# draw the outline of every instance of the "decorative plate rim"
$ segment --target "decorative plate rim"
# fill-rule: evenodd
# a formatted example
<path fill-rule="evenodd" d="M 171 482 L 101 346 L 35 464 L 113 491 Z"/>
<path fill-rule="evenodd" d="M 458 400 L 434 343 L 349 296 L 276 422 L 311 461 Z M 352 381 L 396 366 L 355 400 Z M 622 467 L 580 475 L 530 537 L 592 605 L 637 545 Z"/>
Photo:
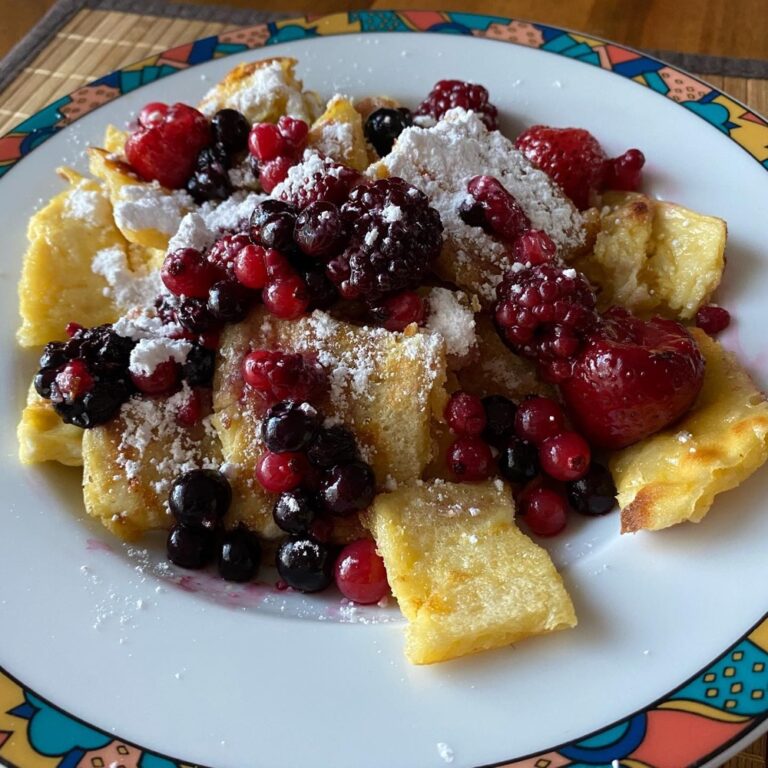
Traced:
<path fill-rule="evenodd" d="M 0 137 L 0 178 L 47 139 L 99 107 L 142 86 L 195 65 L 278 43 L 344 34 L 407 32 L 461 34 L 534 48 L 600 67 L 651 89 L 693 112 L 730 138 L 768 170 L 768 122 L 745 105 L 685 71 L 626 46 L 564 28 L 500 16 L 457 12 L 376 10 L 293 18 L 230 30 L 163 51 L 101 77 L 56 100 Z M 768 611 L 760 620 L 708 665 L 669 692 L 628 716 L 575 739 L 536 753 L 484 765 L 476 768 L 587 768 L 651 768 L 675 740 L 683 721 L 702 748 L 690 745 L 684 766 L 702 766 L 748 736 L 768 728 L 768 698 L 765 693 L 768 670 Z M 98 764 L 92 760 L 132 757 L 139 768 L 189 768 L 184 762 L 115 737 L 63 711 L 28 688 L 0 665 L 0 764 L 6 764 L 8 750 L 35 760 L 22 768 L 75 768 Z M 69 743 L 54 738 L 55 750 L 45 741 L 65 722 L 71 735 Z M 717 680 L 728 681 L 730 694 L 720 695 Z M 36 720 L 43 711 L 56 716 L 44 718 L 45 728 Z"/>

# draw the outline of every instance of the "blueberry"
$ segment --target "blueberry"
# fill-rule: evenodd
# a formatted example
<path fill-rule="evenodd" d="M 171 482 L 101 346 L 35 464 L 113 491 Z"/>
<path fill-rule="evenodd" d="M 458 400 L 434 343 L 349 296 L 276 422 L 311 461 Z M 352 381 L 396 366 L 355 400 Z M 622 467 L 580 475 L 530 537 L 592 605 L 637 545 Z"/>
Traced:
<path fill-rule="evenodd" d="M 307 454 L 309 460 L 313 465 L 322 469 L 329 469 L 337 465 L 350 463 L 359 458 L 356 440 L 352 432 L 340 425 L 335 425 L 327 428 L 323 428 L 318 431 L 308 449 Z"/>
<path fill-rule="evenodd" d="M 211 126 L 214 138 L 214 142 L 218 145 L 229 155 L 244 151 L 247 147 L 250 125 L 246 118 L 237 110 L 226 108 L 217 112 L 211 120 Z"/>
<path fill-rule="evenodd" d="M 169 495 L 169 507 L 176 520 L 188 527 L 203 528 L 211 530 L 216 528 L 231 504 L 231 490 L 228 480 L 220 473 L 214 470 L 198 469 L 184 473 L 174 480 Z"/>
<path fill-rule="evenodd" d="M 57 368 L 65 364 L 68 360 L 65 350 L 65 344 L 61 342 L 49 342 L 45 346 L 39 361 L 39 365 L 41 369 L 50 368 Z"/>
<path fill-rule="evenodd" d="M 185 362 L 183 366 L 183 377 L 191 387 L 204 386 L 210 386 L 213 379 L 215 364 L 215 352 L 199 344 L 194 344 L 188 354 Z"/>
<path fill-rule="evenodd" d="M 316 592 L 324 589 L 332 583 L 334 562 L 333 553 L 330 547 L 307 537 L 292 537 L 283 542 L 278 549 L 276 556 L 276 567 L 281 578 L 291 587 L 302 592 Z"/>
<path fill-rule="evenodd" d="M 228 173 L 228 160 L 223 151 L 210 147 L 202 150 L 198 156 L 195 170 L 187 182 L 186 189 L 198 204 L 211 200 L 226 200 L 232 193 L 233 189 Z"/>
<path fill-rule="evenodd" d="M 391 153 L 394 142 L 404 129 L 412 125 L 412 116 L 409 110 L 405 109 L 380 108 L 372 113 L 365 122 L 364 130 L 366 138 L 373 146 L 381 158 Z"/>
<path fill-rule="evenodd" d="M 194 298 L 185 298 L 174 310 L 174 315 L 176 320 L 184 329 L 194 333 L 201 333 L 211 329 L 217 324 L 216 319 L 208 309 L 207 303 L 204 299 Z"/>
<path fill-rule="evenodd" d="M 288 251 L 294 246 L 293 235 L 296 219 L 294 215 L 287 212 L 273 214 L 269 217 L 260 229 L 259 235 L 261 243 L 264 247 L 271 248 L 281 251 Z"/>
<path fill-rule="evenodd" d="M 57 375 L 57 370 L 54 368 L 42 368 L 36 374 L 33 381 L 35 389 L 40 396 L 45 399 L 50 399 L 51 395 L 51 387 Z"/>
<path fill-rule="evenodd" d="M 71 402 L 54 403 L 54 409 L 59 414 L 63 421 L 85 429 L 89 429 L 109 421 L 116 416 L 122 405 L 130 396 L 132 390 L 125 380 L 109 381 L 98 381 L 92 390 Z"/>
<path fill-rule="evenodd" d="M 253 293 L 238 282 L 233 280 L 223 280 L 215 283 L 210 289 L 207 307 L 212 316 L 218 321 L 230 323 L 235 323 L 244 319 L 253 300 Z"/>
<path fill-rule="evenodd" d="M 594 516 L 603 515 L 611 511 L 615 506 L 617 490 L 610 472 L 607 468 L 593 461 L 588 472 L 582 479 L 569 482 L 567 486 L 567 493 L 569 502 L 574 509 L 583 515 Z"/>
<path fill-rule="evenodd" d="M 373 500 L 375 492 L 375 479 L 372 469 L 366 462 L 356 461 L 351 463 L 334 467 L 328 471 L 321 481 L 320 496 L 321 503 L 327 512 L 336 516 L 347 516 L 363 510 L 369 506 Z"/>
<path fill-rule="evenodd" d="M 498 458 L 499 471 L 505 479 L 513 483 L 523 483 L 535 477 L 539 471 L 538 451 L 535 445 L 513 436 L 508 441 L 507 445 L 501 451 Z"/>
<path fill-rule="evenodd" d="M 262 435 L 268 449 L 274 453 L 301 451 L 306 448 L 314 436 L 319 426 L 319 415 L 316 409 L 308 403 L 287 400 L 272 406 L 268 411 L 262 423 Z"/>
<path fill-rule="evenodd" d="M 514 421 L 517 407 L 511 400 L 501 395 L 491 395 L 482 399 L 486 417 L 486 426 L 482 434 L 483 439 L 501 451 L 506 445 L 508 438 L 514 434 Z"/>
<path fill-rule="evenodd" d="M 242 525 L 237 528 L 222 534 L 219 551 L 218 568 L 220 574 L 226 581 L 241 582 L 248 582 L 254 578 L 259 568 L 261 557 L 261 548 L 257 536 Z"/>
<path fill-rule="evenodd" d="M 278 527 L 285 532 L 293 534 L 307 534 L 317 514 L 317 503 L 310 493 L 302 489 L 284 492 L 280 495 L 273 508 L 273 518 Z"/>
<path fill-rule="evenodd" d="M 188 527 L 182 524 L 177 524 L 171 530 L 168 537 L 166 547 L 168 559 L 178 566 L 189 569 L 201 569 L 210 562 L 214 553 L 214 541 L 212 532 L 204 529 Z"/>

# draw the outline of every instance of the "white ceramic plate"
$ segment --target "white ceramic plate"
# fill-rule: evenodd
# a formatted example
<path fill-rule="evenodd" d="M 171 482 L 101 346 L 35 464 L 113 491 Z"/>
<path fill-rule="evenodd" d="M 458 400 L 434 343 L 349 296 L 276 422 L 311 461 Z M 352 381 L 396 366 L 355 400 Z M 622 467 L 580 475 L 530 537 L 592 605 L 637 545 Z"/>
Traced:
<path fill-rule="evenodd" d="M 16 348 L 17 285 L 29 215 L 62 186 L 53 170 L 62 163 L 85 169 L 84 146 L 99 144 L 107 123 L 124 124 L 146 101 L 195 101 L 239 60 L 259 59 L 266 53 L 257 49 L 183 70 L 106 104 L 34 149 L 0 181 L 3 222 L 0 322 L 3 446 L 0 474 L 0 665 L 24 687 L 109 735 L 146 748 L 140 766 L 168 765 L 150 752 L 216 768 L 321 766 L 382 768 L 469 767 L 504 762 L 522 766 L 607 765 L 630 756 L 641 764 L 659 745 L 678 743 L 711 760 L 744 734 L 754 739 L 766 718 L 750 688 L 733 707 L 724 702 L 727 692 L 680 695 L 676 714 L 701 724 L 673 728 L 656 702 L 690 679 L 690 690 L 705 684 L 701 672 L 737 643 L 766 649 L 766 625 L 749 641 L 741 638 L 764 617 L 768 599 L 768 474 L 762 472 L 719 499 L 700 525 L 684 525 L 661 533 L 619 537 L 617 516 L 576 521 L 549 547 L 575 601 L 579 628 L 455 662 L 424 668 L 411 667 L 402 658 L 402 622 L 396 609 L 349 609 L 335 597 L 287 597 L 266 587 L 232 588 L 215 581 L 162 570 L 162 546 L 148 541 L 146 550 L 123 546 L 84 517 L 77 472 L 49 466 L 21 467 L 13 434 L 36 357 Z M 298 57 L 304 83 L 324 95 L 389 93 L 414 106 L 437 80 L 454 77 L 486 84 L 510 134 L 534 122 L 591 129 L 612 156 L 637 145 L 648 157 L 647 187 L 653 194 L 728 220 L 728 270 L 718 296 L 736 322 L 722 337 L 763 386 L 768 382 L 765 328 L 768 316 L 766 169 L 741 146 L 694 111 L 611 71 L 542 50 L 467 36 L 370 33 L 296 40 L 270 48 L 269 54 Z M 37 698 L 13 722 L 31 721 L 40 732 L 67 729 Z M 765 691 L 765 675 L 739 667 L 735 678 Z M 615 723 L 619 726 L 585 741 L 584 737 Z M 0 695 L 11 683 L 0 677 Z"/>

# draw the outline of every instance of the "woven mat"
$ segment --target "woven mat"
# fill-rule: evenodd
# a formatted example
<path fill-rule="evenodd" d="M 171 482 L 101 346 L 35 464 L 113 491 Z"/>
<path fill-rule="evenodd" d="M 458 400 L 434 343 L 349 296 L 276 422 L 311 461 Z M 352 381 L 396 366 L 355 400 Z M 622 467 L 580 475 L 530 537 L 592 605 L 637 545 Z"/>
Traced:
<path fill-rule="evenodd" d="M 154 0 L 60 0 L 33 31 L 0 64 L 0 135 L 56 99 L 97 77 L 184 42 L 219 33 L 228 28 L 253 25 L 278 18 L 275 14 L 221 7 L 185 5 Z M 759 113 L 768 114 L 768 61 L 682 54 L 666 51 L 651 51 L 672 64 L 702 76 L 714 86 L 734 96 Z M 726 764 L 726 768 L 766 768 L 767 745 L 765 736 Z"/>

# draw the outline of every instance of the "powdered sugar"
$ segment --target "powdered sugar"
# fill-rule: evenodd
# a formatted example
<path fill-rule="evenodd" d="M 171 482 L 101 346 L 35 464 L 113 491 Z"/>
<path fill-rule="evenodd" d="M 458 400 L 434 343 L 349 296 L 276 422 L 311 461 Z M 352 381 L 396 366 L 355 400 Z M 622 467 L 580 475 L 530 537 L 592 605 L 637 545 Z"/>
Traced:
<path fill-rule="evenodd" d="M 109 200 L 101 189 L 88 189 L 81 183 L 72 189 L 66 199 L 64 214 L 65 218 L 77 219 L 92 227 L 106 227 L 112 225 L 112 218 Z"/>
<path fill-rule="evenodd" d="M 272 196 L 279 199 L 288 200 L 296 198 L 300 193 L 305 197 L 311 197 L 313 189 L 318 178 L 325 176 L 339 177 L 343 169 L 335 164 L 332 159 L 323 157 L 316 150 L 308 149 L 304 153 L 301 162 L 291 167 L 285 179 L 273 189 Z"/>
<path fill-rule="evenodd" d="M 385 206 L 382 211 L 382 218 L 384 222 L 389 223 L 400 221 L 403 215 L 403 211 L 400 207 L 390 203 Z"/>
<path fill-rule="evenodd" d="M 194 202 L 189 194 L 182 190 L 167 191 L 156 182 L 150 184 L 127 185 L 120 188 L 118 200 L 114 203 L 114 218 L 119 228 L 124 231 L 137 231 L 152 229 L 171 236 L 176 232 L 185 213 L 195 207 Z"/>
<path fill-rule="evenodd" d="M 135 307 L 118 319 L 113 325 L 113 329 L 118 335 L 138 341 L 144 339 L 167 338 L 180 335 L 184 330 L 177 323 L 165 323 L 153 307 Z"/>
<path fill-rule="evenodd" d="M 455 292 L 442 288 L 436 287 L 431 289 L 428 297 L 429 311 L 426 327 L 429 331 L 440 334 L 446 345 L 446 353 L 450 356 L 461 358 L 466 357 L 477 344 L 476 329 L 474 314 L 466 304 L 467 296 L 460 292 Z"/>
<path fill-rule="evenodd" d="M 312 143 L 314 148 L 321 153 L 343 163 L 353 145 L 353 131 L 351 123 L 336 121 L 323 124 L 319 135 Z M 335 101 L 345 97 L 335 96 L 327 106 L 331 109 Z"/>
<path fill-rule="evenodd" d="M 181 339 L 159 338 L 141 339 L 131 352 L 129 368 L 130 372 L 139 375 L 148 376 L 153 374 L 158 365 L 170 360 L 182 365 L 186 362 L 187 356 L 193 345 L 188 341 Z"/>
<path fill-rule="evenodd" d="M 115 303 L 122 311 L 133 307 L 150 305 L 158 295 L 165 291 L 158 270 L 134 271 L 130 269 L 126 252 L 120 245 L 98 251 L 94 256 L 91 267 L 93 272 L 104 277 L 108 285 L 104 289 L 104 294 L 113 299 Z"/>

